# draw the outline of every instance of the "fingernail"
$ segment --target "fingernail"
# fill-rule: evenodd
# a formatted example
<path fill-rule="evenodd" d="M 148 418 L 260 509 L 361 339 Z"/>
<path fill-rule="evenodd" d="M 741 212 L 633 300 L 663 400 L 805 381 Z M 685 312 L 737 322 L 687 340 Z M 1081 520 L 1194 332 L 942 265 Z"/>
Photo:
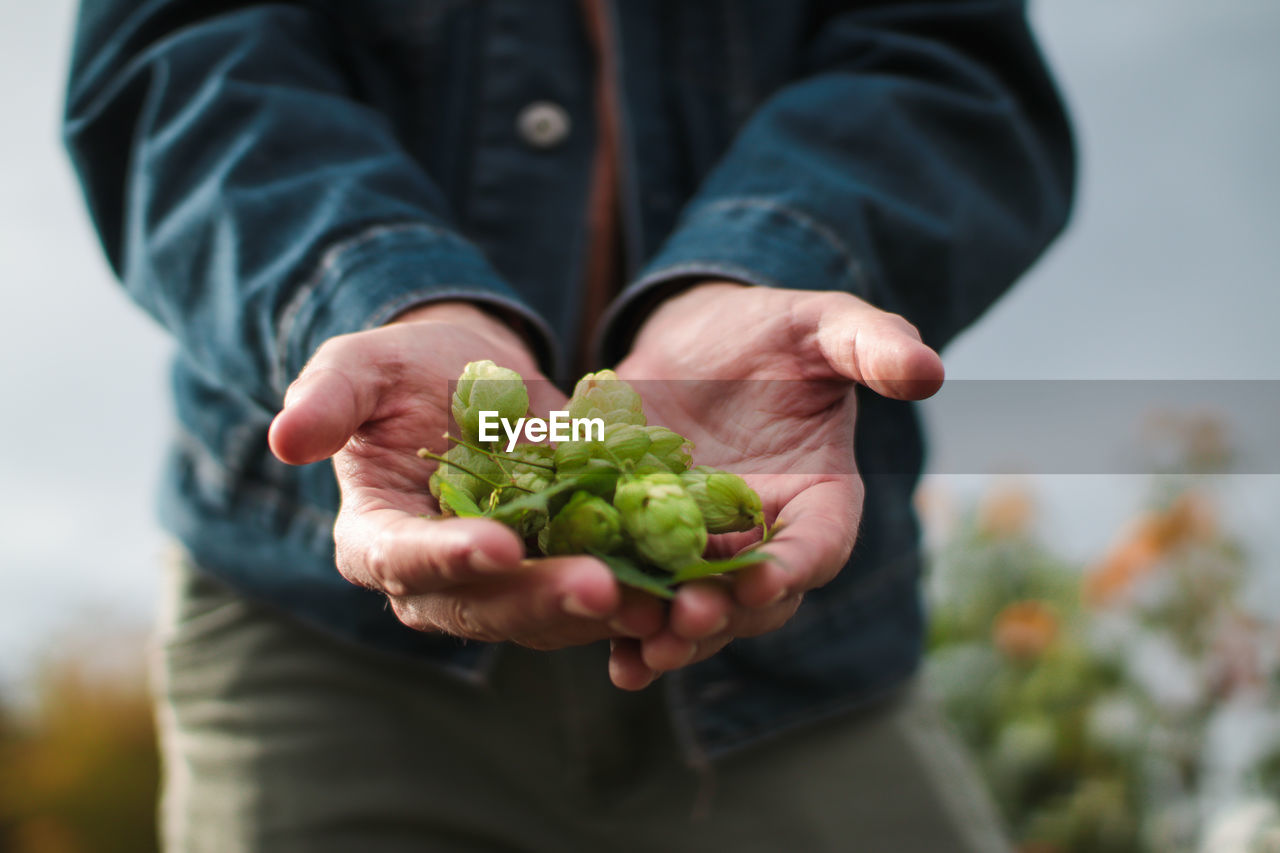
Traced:
<path fill-rule="evenodd" d="M 690 643 L 687 654 L 676 668 L 681 668 L 689 664 L 694 658 L 697 652 L 697 643 Z"/>
<path fill-rule="evenodd" d="M 720 618 L 710 630 L 709 635 L 713 636 L 721 633 L 725 631 L 729 624 L 729 616 L 726 614 L 722 614 Z"/>
<path fill-rule="evenodd" d="M 612 619 L 607 624 L 610 630 L 616 633 L 632 638 L 640 638 L 642 635 L 628 628 L 618 619 Z"/>
<path fill-rule="evenodd" d="M 473 570 L 480 572 L 495 572 L 503 570 L 503 566 L 482 550 L 477 549 L 471 553 L 469 562 Z"/>
<path fill-rule="evenodd" d="M 782 601 L 787 595 L 787 590 L 785 587 L 780 589 L 777 593 L 762 605 L 762 607 L 768 607 L 776 604 Z"/>
<path fill-rule="evenodd" d="M 565 594 L 561 601 L 561 606 L 563 610 L 571 615 L 589 619 L 598 619 L 607 615 L 607 611 L 595 611 L 587 606 L 573 594 Z"/>

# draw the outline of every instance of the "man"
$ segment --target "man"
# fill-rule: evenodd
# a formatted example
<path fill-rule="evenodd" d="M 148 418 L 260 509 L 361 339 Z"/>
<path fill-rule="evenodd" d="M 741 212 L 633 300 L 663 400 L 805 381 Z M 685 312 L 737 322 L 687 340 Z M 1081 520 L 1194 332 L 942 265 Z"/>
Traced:
<path fill-rule="evenodd" d="M 968 778 L 909 686 L 920 652 L 917 533 L 909 499 L 922 459 L 910 400 L 933 393 L 943 376 L 935 351 L 1007 288 L 1064 224 L 1074 167 L 1067 124 L 1016 1 L 768 3 L 763 0 L 289 3 L 85 0 L 69 85 L 66 137 L 108 255 L 131 295 L 175 334 L 178 430 L 161 515 L 186 549 L 164 635 L 159 691 L 166 764 L 164 836 L 172 850 L 768 849 L 947 850 L 1000 846 Z M 666 424 L 694 438 L 702 460 L 747 473 L 783 530 L 767 548 L 776 559 L 725 583 L 690 584 L 669 607 L 619 587 L 599 562 L 578 556 L 529 562 L 513 533 L 485 520 L 429 520 L 428 469 L 412 452 L 444 431 L 449 381 L 472 359 L 490 358 L 530 379 L 568 380 L 576 368 L 614 362 Z M 534 384 L 540 412 L 564 400 L 550 384 Z M 723 380 L 719 394 L 696 393 L 687 380 Z"/>

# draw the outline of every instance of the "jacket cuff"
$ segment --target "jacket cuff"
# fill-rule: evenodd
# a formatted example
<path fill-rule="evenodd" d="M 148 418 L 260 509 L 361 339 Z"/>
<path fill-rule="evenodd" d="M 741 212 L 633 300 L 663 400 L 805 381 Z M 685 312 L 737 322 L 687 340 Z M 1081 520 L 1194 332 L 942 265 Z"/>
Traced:
<path fill-rule="evenodd" d="M 656 304 L 686 285 L 710 279 L 730 280 L 765 287 L 816 290 L 842 290 L 870 300 L 871 279 L 855 251 L 828 227 L 801 211 L 770 199 L 746 198 L 707 203 L 686 213 L 680 225 L 640 274 L 637 281 L 625 289 L 610 306 L 598 330 L 594 353 L 603 364 L 614 364 L 624 356 L 641 324 Z"/>
<path fill-rule="evenodd" d="M 518 318 L 540 364 L 548 371 L 555 371 L 556 352 L 552 330 L 491 267 L 479 250 L 456 234 L 421 223 L 375 225 L 331 247 L 324 254 L 312 275 L 299 287 L 283 311 L 277 328 L 272 383 L 277 393 L 282 394 L 320 345 L 334 336 L 376 328 L 413 306 L 443 300 L 463 300 L 487 307 L 508 318 Z"/>

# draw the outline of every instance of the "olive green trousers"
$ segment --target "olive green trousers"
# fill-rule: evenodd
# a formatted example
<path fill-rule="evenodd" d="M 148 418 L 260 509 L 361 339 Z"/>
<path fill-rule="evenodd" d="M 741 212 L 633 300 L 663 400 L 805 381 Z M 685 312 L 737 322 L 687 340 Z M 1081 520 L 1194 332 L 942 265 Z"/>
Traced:
<path fill-rule="evenodd" d="M 598 646 L 548 653 L 505 647 L 486 684 L 467 684 L 423 666 L 355 648 L 307 629 L 175 561 L 154 649 L 154 680 L 165 770 L 160 820 L 163 845 L 170 853 L 452 851 L 858 851 L 896 853 L 1009 850 L 974 774 L 927 701 L 915 689 L 879 710 L 812 725 L 726 757 L 699 771 L 687 766 L 678 750 L 660 683 L 636 694 L 613 689 L 606 675 L 607 649 Z"/>

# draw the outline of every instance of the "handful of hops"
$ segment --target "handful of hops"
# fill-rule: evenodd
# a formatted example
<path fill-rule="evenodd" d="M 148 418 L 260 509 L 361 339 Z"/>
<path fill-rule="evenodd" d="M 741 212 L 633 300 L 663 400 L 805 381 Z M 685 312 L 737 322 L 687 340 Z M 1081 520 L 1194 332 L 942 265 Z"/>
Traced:
<path fill-rule="evenodd" d="M 769 536 L 759 496 L 737 475 L 705 466 L 691 467 L 693 446 L 686 438 L 667 428 L 647 425 L 639 394 L 610 369 L 587 375 L 578 382 L 566 413 L 575 426 L 573 438 L 551 446 L 528 443 L 511 446 L 484 426 L 501 420 L 513 425 L 528 416 L 528 393 L 519 374 L 488 361 L 468 363 L 458 382 L 450 407 L 461 436 L 447 436 L 454 444 L 443 456 L 421 449 L 418 456 L 440 462 L 428 485 L 446 516 L 489 517 L 508 525 L 544 555 L 591 554 L 603 560 L 622 583 L 668 598 L 679 583 L 760 563 L 769 556 L 754 550 L 726 560 L 703 560 L 708 535 L 764 529 L 762 543 Z M 585 438 L 577 433 L 576 422 L 588 423 Z"/>

